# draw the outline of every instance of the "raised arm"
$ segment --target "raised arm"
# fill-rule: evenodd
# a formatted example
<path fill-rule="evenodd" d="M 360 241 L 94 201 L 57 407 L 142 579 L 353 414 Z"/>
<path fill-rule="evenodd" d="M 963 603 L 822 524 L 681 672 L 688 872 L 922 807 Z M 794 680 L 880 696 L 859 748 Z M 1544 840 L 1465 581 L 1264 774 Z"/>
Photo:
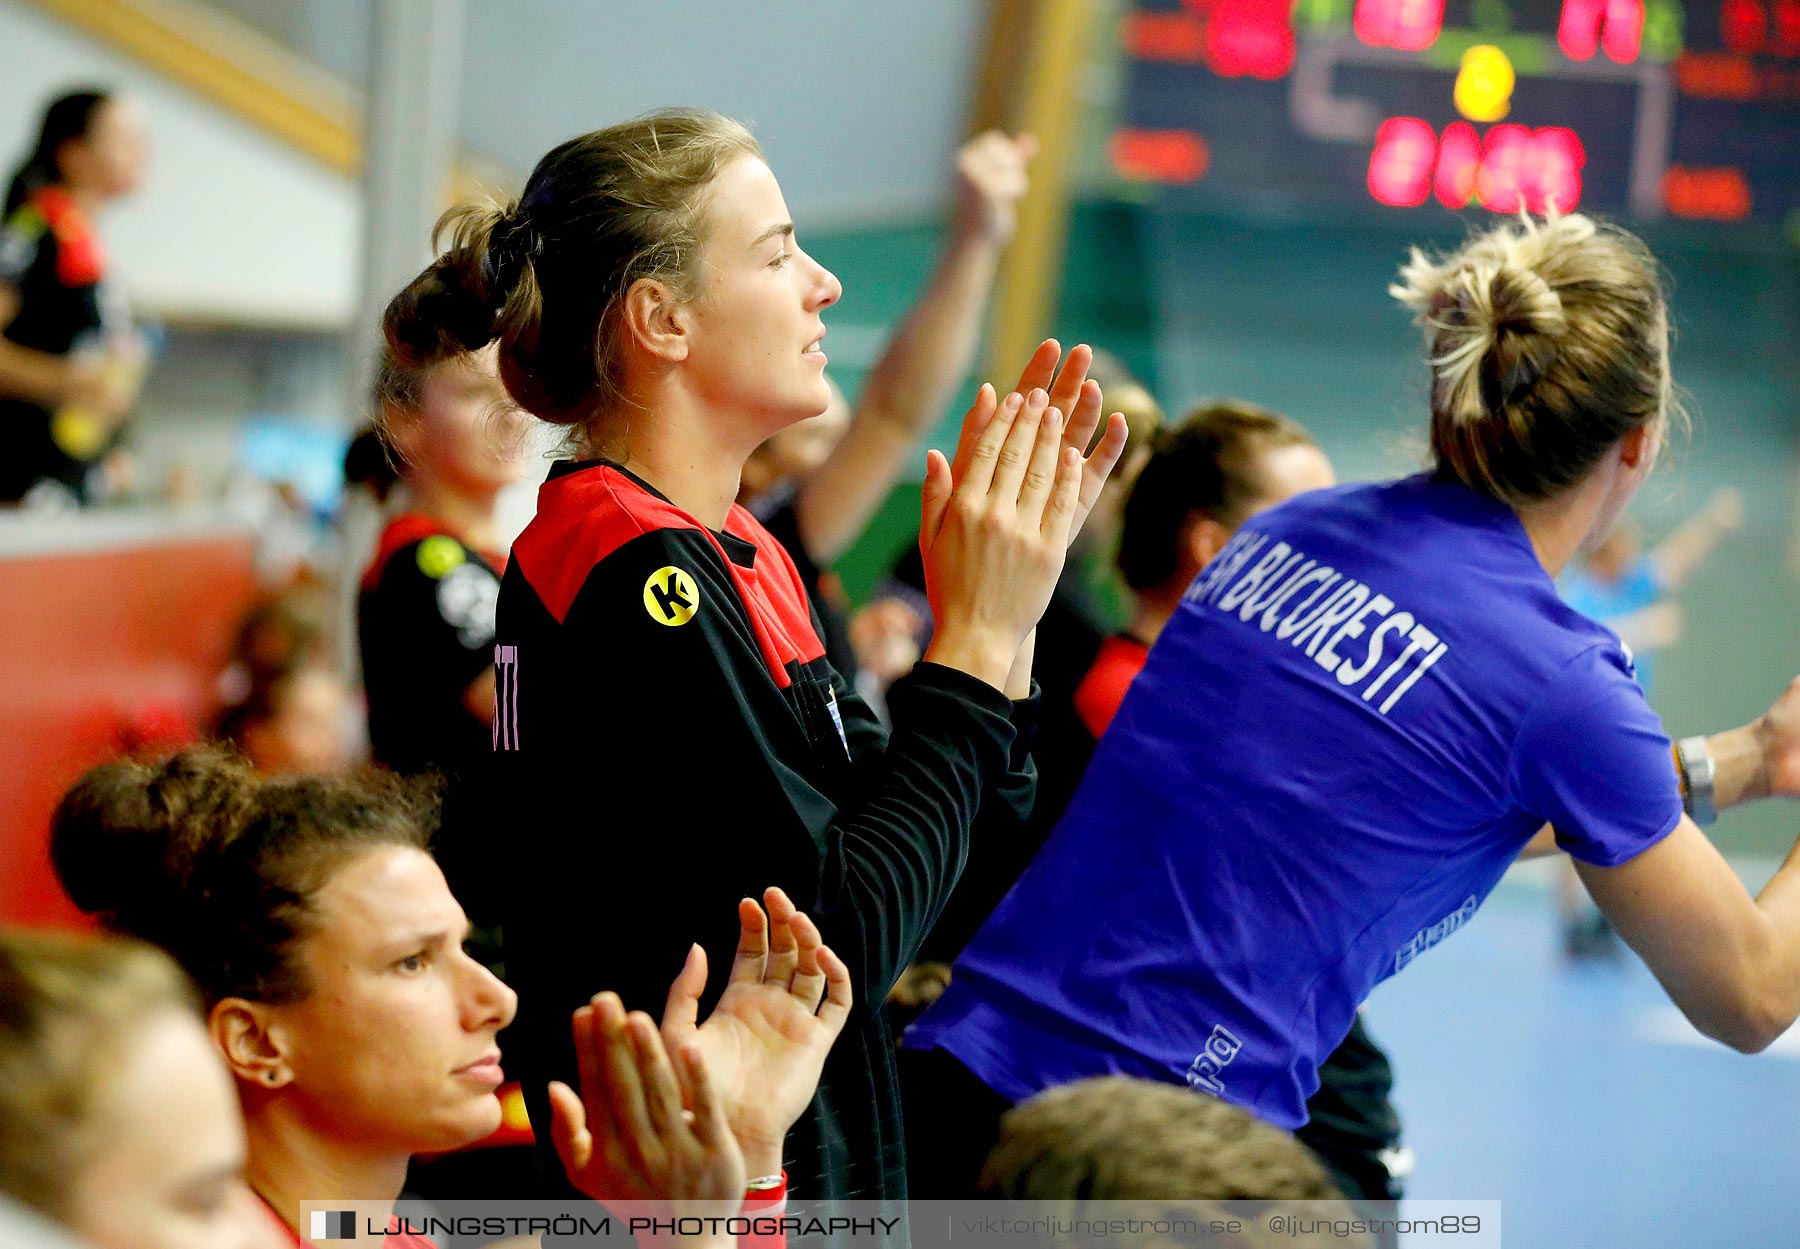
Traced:
<path fill-rule="evenodd" d="M 1710 555 L 1727 535 L 1739 528 L 1743 522 L 1743 506 L 1741 493 L 1731 487 L 1715 491 L 1704 507 L 1653 549 L 1649 556 L 1657 581 L 1663 588 L 1671 590 L 1683 583 Z"/>
<path fill-rule="evenodd" d="M 1577 862 L 1577 869 L 1595 902 L 1661 982 L 1679 1008 L 1705 1034 L 1745 1053 L 1763 1050 L 1800 1017 L 1800 845 L 1761 892 L 1753 898 L 1694 821 L 1684 816 L 1675 831 L 1641 854 L 1613 868 Z M 1794 681 L 1766 714 L 1751 724 L 1709 737 L 1720 808 L 1768 796 L 1800 796 L 1800 680 Z"/>
<path fill-rule="evenodd" d="M 990 130 L 961 148 L 956 161 L 956 204 L 951 236 L 930 279 L 866 380 L 848 431 L 825 464 L 801 486 L 795 500 L 797 525 L 813 561 L 827 566 L 855 541 L 910 460 L 914 448 L 944 411 L 970 369 L 1002 249 L 1013 233 L 1017 202 L 1027 188 L 1027 167 L 1036 146 L 1031 136 L 1009 137 Z"/>

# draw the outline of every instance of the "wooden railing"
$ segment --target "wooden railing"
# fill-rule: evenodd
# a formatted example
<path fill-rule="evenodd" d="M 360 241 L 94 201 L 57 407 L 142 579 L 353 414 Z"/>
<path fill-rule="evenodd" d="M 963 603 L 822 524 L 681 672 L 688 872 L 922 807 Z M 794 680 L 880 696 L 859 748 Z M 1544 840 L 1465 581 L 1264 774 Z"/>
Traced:
<path fill-rule="evenodd" d="M 232 16 L 194 0 L 28 0 L 39 9 L 142 64 L 339 174 L 356 178 L 361 170 L 361 94 L 353 86 Z M 500 187 L 511 183 L 513 177 L 494 160 L 465 151 L 456 162 L 445 198 L 462 196 L 477 187 Z"/>

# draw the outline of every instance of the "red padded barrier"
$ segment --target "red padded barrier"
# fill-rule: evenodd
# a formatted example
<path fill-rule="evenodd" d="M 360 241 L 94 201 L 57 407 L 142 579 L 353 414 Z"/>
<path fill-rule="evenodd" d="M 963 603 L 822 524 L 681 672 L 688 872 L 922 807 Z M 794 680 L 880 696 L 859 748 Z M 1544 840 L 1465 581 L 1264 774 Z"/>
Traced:
<path fill-rule="evenodd" d="M 256 589 L 249 535 L 162 539 L 110 549 L 0 558 L 0 892 L 0 923 L 69 925 L 84 922 L 53 880 L 45 853 L 49 817 L 61 793 L 83 770 L 124 750 L 165 748 L 195 737 L 213 706 L 215 681 L 228 655 L 233 629 Z"/>

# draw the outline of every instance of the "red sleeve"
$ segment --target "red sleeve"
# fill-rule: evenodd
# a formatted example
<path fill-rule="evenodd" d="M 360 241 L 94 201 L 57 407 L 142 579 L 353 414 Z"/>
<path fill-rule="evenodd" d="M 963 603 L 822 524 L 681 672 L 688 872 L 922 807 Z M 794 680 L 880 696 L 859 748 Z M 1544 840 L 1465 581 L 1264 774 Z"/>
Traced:
<path fill-rule="evenodd" d="M 739 1249 L 786 1249 L 786 1230 L 779 1221 L 787 1210 L 787 1175 L 783 1170 L 781 1183 L 773 1188 L 747 1191 L 740 1213 L 751 1222 L 751 1232 L 738 1238 Z M 773 1224 L 773 1231 L 763 1232 L 758 1230 L 758 1223 L 765 1220 Z"/>
<path fill-rule="evenodd" d="M 1074 707 L 1084 726 L 1097 741 L 1102 736 L 1117 712 L 1132 682 L 1141 670 L 1148 650 L 1134 639 L 1114 637 L 1105 640 L 1094 663 L 1078 687 L 1073 698 Z"/>

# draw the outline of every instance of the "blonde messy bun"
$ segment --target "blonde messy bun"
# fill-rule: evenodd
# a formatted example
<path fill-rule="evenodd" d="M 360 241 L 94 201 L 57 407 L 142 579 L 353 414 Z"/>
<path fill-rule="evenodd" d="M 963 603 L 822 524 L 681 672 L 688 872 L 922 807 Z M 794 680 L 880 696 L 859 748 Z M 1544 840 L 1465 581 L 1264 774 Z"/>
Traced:
<path fill-rule="evenodd" d="M 1433 259 L 1415 248 L 1389 293 L 1414 311 L 1426 334 L 1432 370 L 1432 444 L 1440 469 L 1480 492 L 1514 503 L 1550 497 L 1580 480 L 1621 437 L 1670 410 L 1666 303 L 1654 258 L 1635 236 L 1576 214 L 1497 225 L 1448 256 Z"/>

